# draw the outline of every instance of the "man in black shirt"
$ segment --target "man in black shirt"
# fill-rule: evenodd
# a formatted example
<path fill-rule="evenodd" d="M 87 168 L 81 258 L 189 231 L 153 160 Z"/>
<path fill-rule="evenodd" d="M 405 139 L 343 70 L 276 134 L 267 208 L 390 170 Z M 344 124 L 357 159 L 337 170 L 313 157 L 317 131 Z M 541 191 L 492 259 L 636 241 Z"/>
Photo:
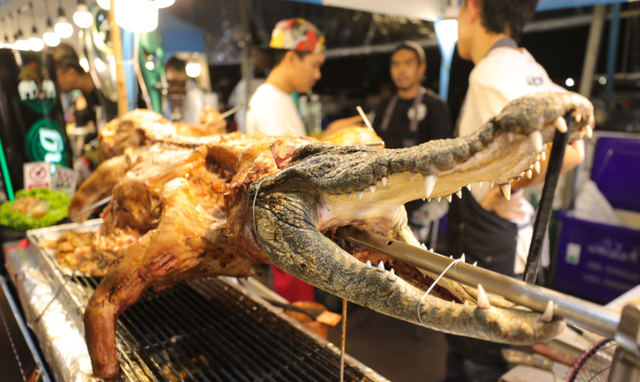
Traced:
<path fill-rule="evenodd" d="M 392 79 L 397 88 L 396 94 L 382 101 L 374 113 L 372 125 L 376 132 L 384 140 L 386 148 L 402 148 L 415 146 L 436 139 L 453 138 L 453 130 L 447 104 L 437 94 L 421 86 L 426 70 L 426 55 L 422 47 L 413 41 L 405 41 L 396 48 L 391 57 L 391 64 L 390 71 Z M 421 228 L 412 214 L 425 203 L 418 199 L 405 205 L 410 223 L 416 232 Z M 423 242 L 426 238 L 418 234 L 418 238 Z"/>

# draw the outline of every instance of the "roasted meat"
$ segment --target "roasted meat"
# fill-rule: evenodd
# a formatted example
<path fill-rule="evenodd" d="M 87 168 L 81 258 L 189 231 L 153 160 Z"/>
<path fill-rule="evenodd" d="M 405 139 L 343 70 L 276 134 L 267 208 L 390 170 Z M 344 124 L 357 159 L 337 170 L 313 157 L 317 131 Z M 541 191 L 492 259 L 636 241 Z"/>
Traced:
<path fill-rule="evenodd" d="M 379 233 L 415 245 L 420 245 L 408 228 L 403 204 L 416 199 L 449 196 L 470 183 L 485 181 L 507 184 L 534 166 L 540 152 L 563 124 L 563 116 L 573 112 L 576 128 L 570 139 L 579 139 L 593 127 L 592 105 L 577 94 L 539 94 L 514 101 L 473 135 L 456 139 L 433 141 L 410 149 L 378 150 L 362 145 L 340 147 L 339 142 L 321 143 L 309 138 L 248 137 L 237 134 L 198 138 L 172 135 L 168 126 L 155 124 L 138 126 L 130 136 L 144 137 L 122 157 L 111 159 L 123 176 L 115 183 L 93 178 L 78 191 L 77 209 L 87 204 L 92 192 L 113 195 L 95 244 L 111 268 L 89 301 L 85 314 L 85 332 L 95 374 L 106 379 L 120 374 L 114 336 L 116 319 L 147 287 L 165 288 L 187 278 L 222 275 L 246 278 L 257 264 L 272 263 L 287 272 L 326 291 L 385 314 L 441 331 L 499 342 L 530 344 L 547 340 L 563 329 L 563 323 L 546 315 L 511 308 L 514 304 L 501 299 L 443 278 L 429 296 L 421 297 L 436 276 L 374 252 L 330 238 L 336 228 L 349 225 Z M 341 138 L 361 136 L 342 133 Z M 384 264 L 395 267 L 388 272 Z"/>

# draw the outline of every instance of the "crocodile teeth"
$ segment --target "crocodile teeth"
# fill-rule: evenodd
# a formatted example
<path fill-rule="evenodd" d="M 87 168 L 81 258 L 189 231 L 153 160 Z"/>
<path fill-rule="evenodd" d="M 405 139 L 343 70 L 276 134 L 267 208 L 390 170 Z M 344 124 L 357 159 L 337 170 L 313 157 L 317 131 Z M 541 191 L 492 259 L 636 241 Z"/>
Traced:
<path fill-rule="evenodd" d="M 529 168 L 526 172 L 526 176 L 530 179 L 532 178 L 532 170 L 530 169 Z"/>
<path fill-rule="evenodd" d="M 453 256 L 451 255 L 448 257 L 451 259 L 453 259 Z"/>
<path fill-rule="evenodd" d="M 592 138 L 593 132 L 593 130 L 590 125 L 586 125 L 584 128 L 585 132 L 585 134 L 587 137 L 588 138 Z"/>
<path fill-rule="evenodd" d="M 383 177 L 381 180 L 382 186 L 385 187 L 387 183 L 388 180 L 387 177 Z"/>
<path fill-rule="evenodd" d="M 461 200 L 462 196 L 462 191 L 460 190 L 459 189 L 456 193 L 456 194 Z"/>
<path fill-rule="evenodd" d="M 553 301 L 550 300 L 547 305 L 544 312 L 541 316 L 541 320 L 548 322 L 552 321 L 553 317 L 554 309 L 554 305 Z"/>
<path fill-rule="evenodd" d="M 568 129 L 566 123 L 566 122 L 563 117 L 559 117 L 554 121 L 554 125 L 558 131 L 562 133 L 566 133 Z"/>
<path fill-rule="evenodd" d="M 479 151 L 474 154 L 474 156 L 476 160 L 477 161 L 481 161 L 483 156 L 482 154 L 483 153 Z"/>
<path fill-rule="evenodd" d="M 506 184 L 500 185 L 502 191 L 504 195 L 507 200 L 510 200 L 511 188 L 511 184 L 510 183 Z"/>
<path fill-rule="evenodd" d="M 373 186 L 369 186 L 369 190 L 370 190 L 372 194 L 374 194 L 376 190 L 376 186 L 372 185 Z"/>
<path fill-rule="evenodd" d="M 366 269 L 371 269 L 372 267 L 372 265 L 370 261 L 368 260 L 367 259 L 366 265 Z"/>
<path fill-rule="evenodd" d="M 434 252 L 434 249 L 432 248 L 428 250 L 431 252 Z"/>
<path fill-rule="evenodd" d="M 396 281 L 396 278 L 395 273 L 393 268 L 392 268 L 389 273 L 388 276 L 388 280 L 392 282 Z"/>
<path fill-rule="evenodd" d="M 447 200 L 450 204 L 452 200 L 452 196 L 451 194 L 447 196 L 446 197 Z"/>
<path fill-rule="evenodd" d="M 400 287 L 400 292 L 404 294 L 405 292 L 406 294 L 406 288 L 403 286 Z"/>
<path fill-rule="evenodd" d="M 480 186 L 481 189 L 483 187 L 483 183 L 485 182 L 479 182 Z"/>
<path fill-rule="evenodd" d="M 469 191 L 471 191 L 471 184 L 469 184 L 466 186 Z"/>
<path fill-rule="evenodd" d="M 542 161 L 546 161 L 546 152 L 544 151 L 542 151 L 540 155 Z"/>
<path fill-rule="evenodd" d="M 441 202 L 441 197 L 437 197 L 437 201 L 440 202 Z"/>
<path fill-rule="evenodd" d="M 413 182 L 415 178 L 416 174 L 417 173 L 410 173 L 410 178 L 411 182 Z"/>
<path fill-rule="evenodd" d="M 482 309 L 486 309 L 491 307 L 491 305 L 487 296 L 481 284 L 478 284 L 478 294 L 477 303 L 478 307 Z"/>
<path fill-rule="evenodd" d="M 463 253 L 460 259 L 462 262 L 465 262 L 465 254 Z"/>
<path fill-rule="evenodd" d="M 435 186 L 437 179 L 438 178 L 434 175 L 429 175 L 425 177 L 424 176 L 424 180 L 426 196 L 428 199 L 431 195 Z"/>
<path fill-rule="evenodd" d="M 543 140 L 542 135 L 540 131 L 537 130 L 530 133 L 529 138 L 536 152 L 541 152 L 543 149 Z"/>
<path fill-rule="evenodd" d="M 463 305 L 465 310 L 468 309 L 469 305 L 469 302 L 466 300 L 465 300 Z"/>
<path fill-rule="evenodd" d="M 495 184 L 492 180 L 490 183 L 490 188 L 493 188 Z"/>
<path fill-rule="evenodd" d="M 431 198 L 427 198 L 427 201 L 430 202 L 431 202 Z"/>
<path fill-rule="evenodd" d="M 377 270 L 380 272 L 384 272 L 385 270 L 383 261 L 380 261 L 378 265 Z"/>
<path fill-rule="evenodd" d="M 509 142 L 512 142 L 514 139 L 514 133 L 510 132 L 508 132 L 508 138 Z"/>
<path fill-rule="evenodd" d="M 358 199 L 361 200 L 364 194 L 364 192 L 363 191 L 359 191 L 357 192 L 356 192 Z"/>
<path fill-rule="evenodd" d="M 576 122 L 579 123 L 580 123 L 582 119 L 582 115 L 578 113 L 577 112 L 574 116 Z"/>
<path fill-rule="evenodd" d="M 538 175 L 540 172 L 540 162 L 538 161 L 536 161 L 534 165 L 535 170 Z"/>
<path fill-rule="evenodd" d="M 477 266 L 477 261 L 473 263 L 473 266 Z"/>

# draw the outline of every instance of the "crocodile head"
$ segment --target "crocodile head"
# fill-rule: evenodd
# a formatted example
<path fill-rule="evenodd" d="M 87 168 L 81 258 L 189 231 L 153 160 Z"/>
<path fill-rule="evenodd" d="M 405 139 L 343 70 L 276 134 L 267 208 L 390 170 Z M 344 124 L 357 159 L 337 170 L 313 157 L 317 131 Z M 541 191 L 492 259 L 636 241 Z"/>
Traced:
<path fill-rule="evenodd" d="M 434 275 L 423 272 L 417 277 L 414 269 L 398 262 L 396 270 L 387 271 L 383 265 L 373 266 L 365 260 L 372 255 L 361 248 L 345 246 L 331 239 L 331 232 L 339 227 L 351 225 L 419 245 L 408 229 L 403 204 L 416 199 L 450 197 L 467 185 L 480 182 L 494 182 L 501 185 L 508 198 L 511 182 L 539 167 L 538 160 L 546 144 L 552 141 L 556 130 L 566 131 L 565 115 L 576 121 L 569 140 L 581 139 L 584 134 L 590 135 L 594 125 L 592 105 L 583 97 L 569 92 L 526 96 L 512 102 L 498 115 L 471 135 L 456 139 L 433 141 L 412 148 L 379 150 L 363 146 L 340 147 L 328 144 L 308 144 L 297 149 L 288 165 L 280 171 L 252 183 L 247 199 L 251 206 L 256 238 L 271 261 L 281 269 L 319 288 L 382 313 L 444 332 L 515 344 L 532 344 L 550 339 L 563 329 L 564 323 L 544 314 L 514 308 L 513 304 L 492 295 L 489 300 L 484 291 L 462 286 L 452 281 L 441 281 L 431 295 L 423 296 Z"/>

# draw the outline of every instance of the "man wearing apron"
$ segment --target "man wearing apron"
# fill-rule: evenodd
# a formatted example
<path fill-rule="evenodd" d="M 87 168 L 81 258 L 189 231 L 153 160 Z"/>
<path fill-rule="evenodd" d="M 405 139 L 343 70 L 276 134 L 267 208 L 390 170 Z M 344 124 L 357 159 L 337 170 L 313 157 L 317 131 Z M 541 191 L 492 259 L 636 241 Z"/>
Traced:
<path fill-rule="evenodd" d="M 383 140 L 387 148 L 400 148 L 411 147 L 435 139 L 453 138 L 453 131 L 448 106 L 437 94 L 420 86 L 426 71 L 426 56 L 422 47 L 413 41 L 405 41 L 396 48 L 391 57 L 390 73 L 397 90 L 396 94 L 382 101 L 374 112 L 372 125 L 376 132 Z M 420 233 L 422 229 L 421 222 L 412 216 L 425 202 L 418 200 L 405 205 L 411 226 L 419 240 L 426 241 Z"/>
<path fill-rule="evenodd" d="M 475 65 L 469 77 L 469 87 L 458 122 L 458 135 L 463 136 L 472 133 L 493 116 L 497 115 L 508 102 L 529 93 L 565 90 L 553 84 L 546 72 L 524 48 L 518 48 L 516 41 L 520 36 L 524 26 L 533 16 L 538 0 L 463 0 L 458 18 L 458 53 L 464 59 L 472 61 Z M 471 192 L 464 187 L 462 199 L 452 201 L 448 217 L 449 254 L 459 258 L 464 252 L 467 262 L 478 262 L 478 266 L 511 276 L 522 273 L 532 234 L 531 225 L 535 210 L 522 196 L 523 187 L 543 182 L 547 163 L 541 162 L 542 172 L 531 179 L 525 178 L 511 183 L 512 191 L 511 200 L 507 201 L 498 186 L 491 188 L 486 181 L 483 188 L 478 184 L 471 185 Z M 495 382 L 509 369 L 500 352 L 505 345 L 448 335 L 449 351 L 447 362 L 447 381 Z M 567 147 L 562 171 L 570 171 L 584 159 L 583 141 L 579 140 Z M 550 144 L 547 151 L 547 158 L 550 152 Z"/>

